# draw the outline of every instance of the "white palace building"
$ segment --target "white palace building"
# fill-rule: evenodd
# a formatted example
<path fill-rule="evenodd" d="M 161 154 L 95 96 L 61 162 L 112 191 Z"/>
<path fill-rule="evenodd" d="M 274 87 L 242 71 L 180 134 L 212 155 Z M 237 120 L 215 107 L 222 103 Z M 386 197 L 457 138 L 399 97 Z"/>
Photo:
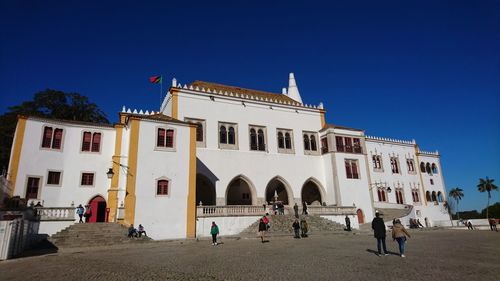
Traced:
<path fill-rule="evenodd" d="M 52 234 L 76 222 L 75 206 L 88 204 L 93 208 L 91 222 L 115 222 L 145 226 L 149 235 L 155 239 L 190 238 L 209 235 L 210 221 L 217 221 L 223 235 L 238 234 L 264 214 L 275 200 L 282 201 L 289 213 L 295 203 L 307 202 L 309 212 L 340 223 L 349 215 L 354 228 L 370 222 L 376 210 L 400 209 L 404 211 L 403 221 L 414 217 L 429 226 L 450 225 L 445 205 L 446 194 L 438 152 L 423 152 L 415 142 L 368 136 L 361 130 L 325 123 L 325 110 L 322 104 L 314 106 L 303 103 L 294 76 L 290 73 L 288 86 L 279 94 L 200 81 L 183 86 L 174 79 L 159 112 L 140 111 L 123 108 L 117 124 L 109 125 L 19 116 L 12 149 L 8 175 L 9 193 L 42 205 L 40 233 Z"/>

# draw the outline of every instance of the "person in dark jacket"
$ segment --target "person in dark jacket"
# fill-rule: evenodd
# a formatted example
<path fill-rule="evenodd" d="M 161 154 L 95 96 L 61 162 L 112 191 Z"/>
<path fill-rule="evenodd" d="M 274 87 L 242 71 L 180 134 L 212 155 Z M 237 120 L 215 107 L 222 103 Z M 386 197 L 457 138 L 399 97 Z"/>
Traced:
<path fill-rule="evenodd" d="M 299 218 L 299 208 L 296 202 L 293 207 L 295 216 L 295 218 Z"/>
<path fill-rule="evenodd" d="M 351 231 L 351 226 L 350 219 L 347 215 L 345 218 L 346 227 L 346 231 Z"/>
<path fill-rule="evenodd" d="M 300 228 L 300 224 L 298 220 L 296 219 L 292 225 L 292 227 L 294 230 L 295 236 L 293 237 L 299 239 L 301 238 L 299 234 Z"/>
<path fill-rule="evenodd" d="M 372 224 L 372 228 L 374 232 L 374 236 L 377 240 L 378 257 L 382 255 L 381 250 L 381 243 L 383 248 L 384 252 L 384 255 L 388 256 L 388 252 L 386 248 L 386 241 L 385 243 L 386 235 L 386 227 L 384 222 L 382 218 L 380 218 L 380 214 L 376 211 L 376 217 L 373 219 Z"/>
<path fill-rule="evenodd" d="M 211 230 L 210 232 L 212 236 L 212 245 L 214 246 L 218 245 L 217 240 L 217 236 L 219 233 L 219 229 L 215 222 L 212 222 Z"/>
<path fill-rule="evenodd" d="M 307 208 L 308 210 L 307 204 L 304 200 L 303 205 L 302 215 L 303 214 L 308 215 L 308 211 Z"/>
<path fill-rule="evenodd" d="M 265 240 L 264 240 L 266 232 L 267 232 L 267 226 L 263 219 L 260 219 L 258 230 L 259 234 L 261 238 L 261 242 L 264 243 Z"/>

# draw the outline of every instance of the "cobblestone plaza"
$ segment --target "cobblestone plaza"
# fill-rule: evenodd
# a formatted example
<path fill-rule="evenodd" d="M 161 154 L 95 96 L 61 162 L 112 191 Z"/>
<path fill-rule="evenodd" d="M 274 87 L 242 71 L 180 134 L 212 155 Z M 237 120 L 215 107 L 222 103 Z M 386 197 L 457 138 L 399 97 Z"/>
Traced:
<path fill-rule="evenodd" d="M 7 280 L 500 280 L 500 233 L 487 231 L 443 230 L 411 231 L 412 238 L 407 242 L 407 258 L 402 258 L 397 255 L 397 244 L 390 239 L 386 240 L 391 255 L 384 257 L 375 256 L 376 245 L 375 240 L 369 233 L 353 234 L 312 235 L 304 239 L 294 239 L 290 237 L 271 237 L 269 243 L 262 244 L 259 240 L 251 238 L 221 238 L 223 244 L 213 247 L 208 240 L 194 241 L 165 241 L 142 244 L 124 245 L 102 248 L 90 248 L 11 260 L 0 262 L 0 280 Z"/>

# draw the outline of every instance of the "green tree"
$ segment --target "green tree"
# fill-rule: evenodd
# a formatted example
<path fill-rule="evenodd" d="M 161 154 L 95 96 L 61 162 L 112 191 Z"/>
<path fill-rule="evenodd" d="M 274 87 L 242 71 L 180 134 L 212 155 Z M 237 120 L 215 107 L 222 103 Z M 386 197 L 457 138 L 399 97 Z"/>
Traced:
<path fill-rule="evenodd" d="M 449 193 L 449 196 L 455 199 L 457 204 L 456 207 L 456 211 L 458 219 L 459 221 L 460 219 L 459 212 L 458 205 L 459 207 L 459 202 L 464 196 L 464 194 L 462 189 L 458 187 L 454 187 L 456 188 L 451 189 Z"/>
<path fill-rule="evenodd" d="M 489 210 L 489 216 L 490 214 L 492 218 L 500 218 L 500 202 L 496 202 L 496 203 L 490 206 L 489 207 L 482 210 L 481 213 L 483 217 L 486 217 L 486 211 Z"/>
<path fill-rule="evenodd" d="M 489 215 L 488 211 L 491 195 L 491 191 L 496 190 L 498 190 L 498 188 L 494 183 L 493 185 L 494 179 L 489 179 L 487 176 L 486 179 L 479 178 L 480 182 L 477 186 L 479 191 L 482 192 L 487 192 L 488 194 L 488 198 L 486 210 L 486 218 L 489 219 Z"/>
<path fill-rule="evenodd" d="M 95 103 L 91 103 L 88 98 L 77 93 L 67 93 L 57 90 L 47 89 L 35 94 L 33 100 L 23 102 L 19 105 L 9 107 L 7 112 L 0 116 L 0 167 L 6 169 L 9 161 L 11 148 L 17 122 L 17 115 L 25 115 L 59 119 L 91 122 L 98 123 L 109 123 L 108 119 L 103 111 L 99 109 Z"/>

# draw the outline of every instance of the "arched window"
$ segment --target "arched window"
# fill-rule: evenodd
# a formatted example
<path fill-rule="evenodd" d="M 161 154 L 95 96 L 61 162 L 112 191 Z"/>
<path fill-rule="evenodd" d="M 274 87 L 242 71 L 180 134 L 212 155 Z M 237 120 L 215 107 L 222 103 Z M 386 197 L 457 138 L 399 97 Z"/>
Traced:
<path fill-rule="evenodd" d="M 290 133 L 285 133 L 285 147 L 286 149 L 290 149 L 292 148 L 291 143 L 291 138 Z"/>
<path fill-rule="evenodd" d="M 311 135 L 310 139 L 311 143 L 311 150 L 313 151 L 317 151 L 317 147 L 316 140 L 314 135 Z"/>
<path fill-rule="evenodd" d="M 437 202 L 436 192 L 434 190 L 432 193 L 432 201 Z"/>
<path fill-rule="evenodd" d="M 396 189 L 396 200 L 398 204 L 403 204 L 404 202 L 403 197 L 403 193 L 402 189 Z"/>
<path fill-rule="evenodd" d="M 425 167 L 425 163 L 423 162 L 421 162 L 420 165 L 420 169 L 422 173 L 425 173 L 426 171 Z"/>
<path fill-rule="evenodd" d="M 384 189 L 378 189 L 378 198 L 380 202 L 386 202 L 386 193 Z"/>
<path fill-rule="evenodd" d="M 228 134 L 228 144 L 235 144 L 235 131 L 234 127 L 229 127 Z"/>
<path fill-rule="evenodd" d="M 166 132 L 166 147 L 173 148 L 174 144 L 174 130 L 170 129 L 169 128 Z"/>
<path fill-rule="evenodd" d="M 305 135 L 303 136 L 304 140 L 304 149 L 307 150 L 311 150 L 310 146 L 310 142 L 309 137 L 308 135 Z"/>
<path fill-rule="evenodd" d="M 52 138 L 52 134 L 53 130 L 52 127 L 45 127 L 44 130 L 42 145 L 43 148 L 50 148 L 51 146 Z"/>
<path fill-rule="evenodd" d="M 257 150 L 257 134 L 255 130 L 255 129 L 252 128 L 250 131 L 250 144 L 251 150 Z"/>
<path fill-rule="evenodd" d="M 443 202 L 443 197 L 441 192 L 439 191 L 437 194 L 437 201 L 439 202 Z"/>
<path fill-rule="evenodd" d="M 225 126 L 221 126 L 219 129 L 219 133 L 220 143 L 225 144 L 227 144 L 227 137 L 226 128 Z"/>
<path fill-rule="evenodd" d="M 159 147 L 163 147 L 165 142 L 165 129 L 161 128 L 158 128 L 157 139 L 157 146 Z"/>
<path fill-rule="evenodd" d="M 284 137 L 282 132 L 279 132 L 278 135 L 278 148 L 280 148 L 284 149 L 285 147 L 285 142 Z"/>
<path fill-rule="evenodd" d="M 430 192 L 428 190 L 426 193 L 426 201 L 428 202 L 432 201 L 431 198 Z"/>
<path fill-rule="evenodd" d="M 437 166 L 434 162 L 431 167 L 431 169 L 433 174 L 437 174 L 438 173 Z"/>
<path fill-rule="evenodd" d="M 93 136 L 92 140 L 92 144 L 91 151 L 94 152 L 99 152 L 100 150 L 101 137 L 101 133 L 94 133 Z"/>
<path fill-rule="evenodd" d="M 196 141 L 199 142 L 203 142 L 203 124 L 200 122 L 199 122 L 195 125 L 197 125 L 196 130 Z"/>
<path fill-rule="evenodd" d="M 168 180 L 158 180 L 157 183 L 157 195 L 168 195 L 168 187 L 169 183 Z"/>
<path fill-rule="evenodd" d="M 426 171 L 430 176 L 432 173 L 430 163 L 426 163 L 426 167 L 425 165 L 426 169 Z"/>
<path fill-rule="evenodd" d="M 52 145 L 53 150 L 54 149 L 60 149 L 61 147 L 62 142 L 62 138 L 63 130 L 61 129 L 55 129 L 54 132 L 54 137 Z"/>
<path fill-rule="evenodd" d="M 265 151 L 265 140 L 264 133 L 262 129 L 259 129 L 257 133 L 258 146 L 258 150 L 263 151 Z"/>
<path fill-rule="evenodd" d="M 81 151 L 90 151 L 91 142 L 92 138 L 91 132 L 84 132 L 83 134 L 82 147 Z"/>

